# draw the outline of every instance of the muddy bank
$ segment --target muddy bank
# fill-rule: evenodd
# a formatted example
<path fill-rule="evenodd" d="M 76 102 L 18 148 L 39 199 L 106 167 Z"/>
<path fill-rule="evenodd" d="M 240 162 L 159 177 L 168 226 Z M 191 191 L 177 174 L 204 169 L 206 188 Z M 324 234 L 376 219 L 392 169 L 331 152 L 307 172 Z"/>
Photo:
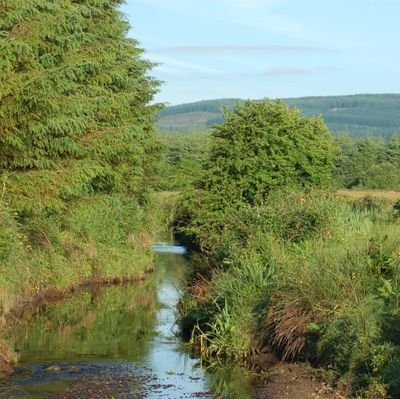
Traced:
<path fill-rule="evenodd" d="M 6 399 L 31 397 L 35 398 L 60 399 L 98 399 L 113 398 L 117 399 L 174 398 L 187 399 L 191 398 L 210 399 L 214 397 L 210 391 L 204 388 L 204 376 L 194 376 L 188 373 L 169 371 L 161 373 L 148 366 L 134 366 L 126 362 L 98 362 L 93 364 L 78 363 L 73 366 L 61 363 L 49 367 L 45 364 L 35 366 L 35 370 L 24 369 L 18 370 L 21 375 L 28 375 L 28 379 L 36 379 L 37 384 L 33 388 L 25 385 L 26 381 L 17 386 L 8 385 L 6 393 L 2 396 L 0 387 L 0 396 Z M 35 376 L 38 372 L 37 368 L 43 368 L 40 378 Z M 187 390 L 188 381 L 194 383 L 191 390 Z"/>
<path fill-rule="evenodd" d="M 329 375 L 321 369 L 317 369 L 313 367 L 308 363 L 302 362 L 289 362 L 281 361 L 272 351 L 264 349 L 245 354 L 241 360 L 237 360 L 234 364 L 250 372 L 252 383 L 255 388 L 253 399 L 283 399 L 287 398 L 294 399 L 345 399 L 350 398 L 350 393 L 337 387 L 337 382 L 333 375 Z M 231 367 L 235 366 L 230 362 L 225 360 L 217 364 L 222 364 L 226 367 Z M 205 362 L 206 368 L 214 363 Z M 200 356 L 198 350 L 195 355 Z M 235 399 L 236 395 L 229 398 Z"/>
<path fill-rule="evenodd" d="M 283 399 L 287 398 L 306 399 L 344 399 L 348 397 L 345 393 L 333 388 L 329 382 L 321 374 L 319 370 L 314 369 L 309 365 L 302 363 L 288 363 L 280 362 L 268 369 L 262 384 L 258 387 L 256 399 Z"/>
<path fill-rule="evenodd" d="M 7 345 L 2 341 L 0 341 L 0 381 L 2 380 L 11 374 L 13 370 L 13 365 L 15 361 L 15 358 L 10 351 Z"/>
<path fill-rule="evenodd" d="M 26 312 L 28 312 L 34 309 L 39 309 L 47 304 L 62 300 L 72 295 L 81 293 L 89 288 L 98 286 L 100 287 L 133 283 L 143 281 L 146 274 L 150 274 L 154 271 L 154 267 L 149 267 L 144 270 L 143 275 L 132 277 L 114 277 L 110 278 L 94 277 L 82 280 L 79 284 L 67 287 L 63 289 L 55 287 L 49 287 L 41 290 L 34 295 L 22 297 L 18 299 L 16 304 L 5 317 L 6 323 L 12 319 L 21 317 Z"/>

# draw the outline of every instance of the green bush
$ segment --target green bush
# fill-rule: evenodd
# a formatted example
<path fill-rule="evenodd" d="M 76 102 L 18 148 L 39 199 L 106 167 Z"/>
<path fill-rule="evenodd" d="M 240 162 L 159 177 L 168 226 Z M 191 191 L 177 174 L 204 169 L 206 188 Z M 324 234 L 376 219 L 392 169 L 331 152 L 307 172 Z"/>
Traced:
<path fill-rule="evenodd" d="M 320 118 L 303 117 L 298 109 L 290 109 L 281 102 L 265 100 L 261 102 L 247 102 L 240 104 L 233 111 L 225 110 L 226 121 L 222 124 L 214 127 L 210 139 L 210 154 L 204 163 L 202 173 L 189 190 L 185 194 L 181 203 L 183 211 L 180 223 L 182 230 L 205 252 L 212 253 L 221 242 L 219 238 L 228 229 L 232 227 L 231 221 L 241 215 L 242 209 L 261 206 L 268 203 L 268 195 L 275 189 L 286 187 L 293 189 L 311 189 L 327 187 L 331 184 L 331 171 L 337 148 L 329 131 Z M 304 225 L 304 230 L 316 229 L 315 223 L 320 223 L 311 216 L 306 214 L 297 216 Z M 287 226 L 288 231 L 296 229 L 296 221 L 293 214 L 293 227 Z M 309 234 L 305 232 L 299 234 Z"/>
<path fill-rule="evenodd" d="M 185 317 L 181 319 L 181 328 L 192 329 L 196 342 L 201 342 L 203 355 L 238 358 L 256 346 L 254 338 L 258 328 L 258 316 L 261 308 L 267 304 L 270 293 L 274 283 L 272 270 L 269 266 L 264 264 L 259 256 L 253 253 L 245 256 L 230 265 L 229 270 L 215 270 L 210 283 L 203 286 L 204 296 L 200 302 L 186 301 Z"/>

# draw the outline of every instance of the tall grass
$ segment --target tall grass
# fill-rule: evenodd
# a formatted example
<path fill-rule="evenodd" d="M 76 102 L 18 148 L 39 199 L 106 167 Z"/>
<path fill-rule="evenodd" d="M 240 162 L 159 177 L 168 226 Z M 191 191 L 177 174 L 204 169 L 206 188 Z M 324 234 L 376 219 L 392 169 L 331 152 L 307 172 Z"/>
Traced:
<path fill-rule="evenodd" d="M 63 288 L 75 285 L 88 278 L 140 278 L 148 268 L 152 266 L 153 257 L 150 246 L 157 216 L 140 206 L 131 198 L 120 196 L 96 196 L 69 203 L 68 207 L 62 214 L 42 213 L 18 213 L 10 210 L 4 202 L 0 204 L 0 312 L 3 316 L 15 302 L 16 298 L 22 294 L 33 294 L 49 286 Z"/>
<path fill-rule="evenodd" d="M 242 209 L 225 217 L 225 227 L 220 233 L 218 244 L 222 243 L 223 251 L 217 249 L 211 252 L 212 264 L 221 265 L 212 269 L 206 282 L 202 282 L 205 294 L 200 300 L 188 302 L 186 314 L 202 314 L 194 333 L 203 341 L 203 356 L 215 355 L 237 357 L 255 347 L 267 346 L 285 359 L 302 359 L 327 368 L 337 375 L 337 383 L 348 388 L 353 396 L 376 398 L 400 397 L 400 224 L 394 216 L 392 207 L 383 200 L 369 198 L 357 200 L 342 198 L 328 193 L 293 193 L 280 191 L 271 194 L 266 203 L 257 207 Z"/>

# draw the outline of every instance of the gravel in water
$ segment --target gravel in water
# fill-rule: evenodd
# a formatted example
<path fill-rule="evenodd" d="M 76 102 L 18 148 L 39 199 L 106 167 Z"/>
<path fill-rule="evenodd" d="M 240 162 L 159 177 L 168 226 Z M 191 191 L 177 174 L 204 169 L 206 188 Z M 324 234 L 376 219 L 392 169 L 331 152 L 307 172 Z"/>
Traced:
<path fill-rule="evenodd" d="M 128 362 L 118 361 L 116 362 L 101 362 L 91 363 L 79 362 L 75 363 L 59 362 L 52 364 L 38 364 L 18 370 L 8 392 L 0 392 L 0 399 L 23 398 L 72 399 L 155 399 L 164 398 L 187 399 L 194 398 L 207 399 L 214 398 L 210 391 L 203 391 L 205 379 L 194 370 L 190 373 L 177 373 L 171 370 L 162 372 L 143 365 L 135 365 Z"/>
<path fill-rule="evenodd" d="M 71 382 L 68 390 L 61 394 L 52 397 L 52 399 L 103 399 L 107 398 L 120 399 L 147 399 L 150 393 L 160 398 L 175 398 L 186 399 L 193 398 L 208 399 L 213 397 L 210 392 L 201 392 L 185 393 L 182 388 L 178 387 L 174 384 L 160 382 L 159 378 L 150 374 L 148 375 L 114 376 L 113 375 L 105 376 L 94 375 L 89 378 L 78 379 Z M 180 391 L 177 395 L 177 390 Z"/>

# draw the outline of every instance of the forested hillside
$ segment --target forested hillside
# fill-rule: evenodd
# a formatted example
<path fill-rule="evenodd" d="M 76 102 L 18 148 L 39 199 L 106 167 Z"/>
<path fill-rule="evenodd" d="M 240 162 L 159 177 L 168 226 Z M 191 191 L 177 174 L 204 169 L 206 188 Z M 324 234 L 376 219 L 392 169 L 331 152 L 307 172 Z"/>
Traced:
<path fill-rule="evenodd" d="M 383 136 L 387 137 L 400 131 L 400 94 L 367 94 L 363 95 L 292 98 L 283 100 L 291 107 L 299 107 L 306 116 L 322 116 L 330 130 L 334 133 L 346 132 L 355 137 L 370 135 Z M 223 119 L 221 107 L 233 108 L 240 99 L 221 99 L 219 100 L 210 100 L 168 107 L 161 111 L 158 125 L 161 130 L 168 131 L 189 131 L 206 129 L 216 123 L 221 123 Z"/>

